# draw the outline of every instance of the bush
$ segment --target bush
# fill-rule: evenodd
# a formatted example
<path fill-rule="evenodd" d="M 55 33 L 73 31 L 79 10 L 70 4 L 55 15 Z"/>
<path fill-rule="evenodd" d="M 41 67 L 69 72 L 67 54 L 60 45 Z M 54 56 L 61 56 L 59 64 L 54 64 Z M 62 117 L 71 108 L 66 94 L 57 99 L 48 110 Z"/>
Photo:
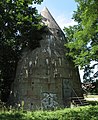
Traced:
<path fill-rule="evenodd" d="M 62 110 L 50 111 L 37 111 L 33 112 L 27 111 L 28 112 L 19 111 L 1 112 L 0 115 L 0 120 L 98 120 L 98 106 L 87 106 L 85 107 L 69 108 L 67 108 L 63 110 L 61 109 Z"/>

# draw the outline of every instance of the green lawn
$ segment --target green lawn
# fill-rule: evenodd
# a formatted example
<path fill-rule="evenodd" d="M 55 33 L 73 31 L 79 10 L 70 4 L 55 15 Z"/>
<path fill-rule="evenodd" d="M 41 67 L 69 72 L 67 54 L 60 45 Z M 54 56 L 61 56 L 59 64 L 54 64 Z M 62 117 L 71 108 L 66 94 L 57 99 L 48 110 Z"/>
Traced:
<path fill-rule="evenodd" d="M 98 98 L 98 95 L 88 95 L 86 96 L 84 95 L 85 98 Z"/>
<path fill-rule="evenodd" d="M 21 112 L 17 111 L 3 112 L 0 113 L 0 120 L 98 120 L 98 107 L 97 105 L 95 106 L 89 106 L 81 107 L 73 108 L 69 108 L 53 111 L 37 111 L 33 112 L 25 111 L 26 112 L 19 111 Z"/>

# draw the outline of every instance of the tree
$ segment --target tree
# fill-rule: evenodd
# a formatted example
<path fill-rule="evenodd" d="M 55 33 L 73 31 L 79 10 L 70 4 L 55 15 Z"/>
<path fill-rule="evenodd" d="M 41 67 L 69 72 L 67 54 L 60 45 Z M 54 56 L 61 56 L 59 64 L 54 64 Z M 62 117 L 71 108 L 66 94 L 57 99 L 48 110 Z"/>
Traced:
<path fill-rule="evenodd" d="M 21 56 L 21 52 L 25 47 L 29 47 L 30 49 L 34 49 L 40 45 L 39 42 L 40 38 L 41 40 L 41 36 L 43 29 L 44 29 L 40 23 L 41 18 L 40 15 L 38 15 L 36 8 L 33 7 L 33 4 L 42 4 L 40 3 L 44 0 L 2 0 L 4 1 L 0 1 L 0 85 L 1 97 L 2 101 L 7 101 L 8 96 L 9 96 L 11 85 L 14 80 L 17 63 Z"/>
<path fill-rule="evenodd" d="M 93 70 L 95 66 L 98 65 L 98 0 L 75 0 L 77 3 L 77 11 L 74 12 L 73 19 L 79 24 L 68 28 L 64 28 L 65 31 L 68 38 L 68 44 L 65 46 L 69 48 L 69 52 L 68 55 L 69 55 L 74 58 L 73 59 L 76 65 L 81 66 L 81 68 L 85 68 L 86 71 L 86 68 L 91 69 L 93 68 Z M 96 61 L 96 64 L 91 67 L 87 67 L 90 65 L 91 61 Z"/>

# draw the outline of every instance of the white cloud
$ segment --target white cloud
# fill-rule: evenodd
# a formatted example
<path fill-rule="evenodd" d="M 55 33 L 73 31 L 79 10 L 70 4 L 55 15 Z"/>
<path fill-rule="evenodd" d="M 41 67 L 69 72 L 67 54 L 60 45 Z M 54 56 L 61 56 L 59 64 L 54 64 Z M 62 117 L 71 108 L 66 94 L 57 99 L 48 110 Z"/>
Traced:
<path fill-rule="evenodd" d="M 68 15 L 67 17 L 63 15 L 61 15 L 57 17 L 56 20 L 58 24 L 61 28 L 62 30 L 65 26 L 66 27 L 72 26 L 77 24 L 78 23 L 73 20 L 74 19 L 68 18 Z"/>

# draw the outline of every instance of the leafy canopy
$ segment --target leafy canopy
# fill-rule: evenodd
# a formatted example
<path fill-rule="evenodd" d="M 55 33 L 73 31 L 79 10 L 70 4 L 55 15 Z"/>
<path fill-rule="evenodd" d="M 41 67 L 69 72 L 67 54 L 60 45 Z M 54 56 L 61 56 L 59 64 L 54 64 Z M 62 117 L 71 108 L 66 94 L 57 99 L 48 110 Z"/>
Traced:
<path fill-rule="evenodd" d="M 28 47 L 32 49 L 34 49 L 39 46 L 39 40 L 41 39 L 41 35 L 43 28 L 41 24 L 40 23 L 41 18 L 40 15 L 38 15 L 36 8 L 33 7 L 33 4 L 42 4 L 40 3 L 44 0 L 4 0 L 0 1 L 0 83 L 1 99 L 4 101 L 6 101 L 8 97 L 10 90 L 11 84 L 13 81 L 14 80 L 17 63 L 21 55 L 21 51 L 26 47 Z"/>
<path fill-rule="evenodd" d="M 87 66 L 90 66 L 91 61 L 96 61 L 98 64 L 98 0 L 75 0 L 77 3 L 77 9 L 78 10 L 74 11 L 73 18 L 78 24 L 78 25 L 71 26 L 68 28 L 64 28 L 65 33 L 68 38 L 68 44 L 66 45 L 65 46 L 69 48 L 69 53 L 67 54 L 74 58 L 73 59 L 76 64 L 77 65 L 82 67 L 80 68 L 83 68 Z M 93 69 L 95 66 L 94 64 Z M 88 67 L 89 69 L 91 68 L 89 67 Z M 97 63 L 96 65 L 98 65 Z"/>

